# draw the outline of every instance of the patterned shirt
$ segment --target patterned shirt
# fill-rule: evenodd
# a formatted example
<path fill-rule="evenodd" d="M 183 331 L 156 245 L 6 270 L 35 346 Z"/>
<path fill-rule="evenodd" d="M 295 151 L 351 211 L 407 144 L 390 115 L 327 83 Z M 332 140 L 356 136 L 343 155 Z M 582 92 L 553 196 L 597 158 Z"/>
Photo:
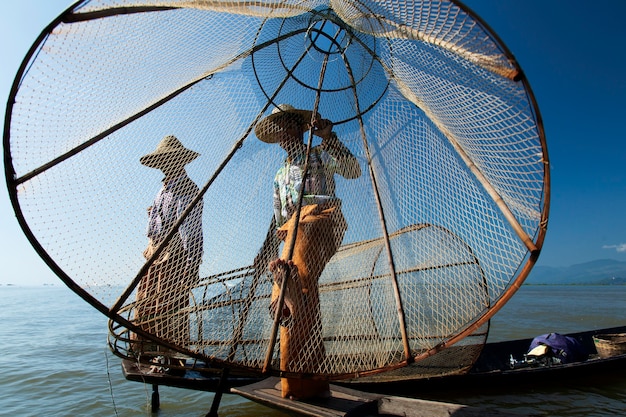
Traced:
<path fill-rule="evenodd" d="M 193 181 L 185 174 L 175 179 L 164 182 L 163 186 L 156 196 L 149 214 L 147 236 L 157 245 L 164 239 L 175 223 L 198 193 L 199 189 Z M 202 217 L 203 203 L 201 199 L 183 222 L 178 231 L 182 246 L 187 255 L 187 261 L 194 263 L 199 263 L 201 259 L 203 248 Z"/>
<path fill-rule="evenodd" d="M 319 204 L 329 200 L 335 198 L 335 182 L 333 177 L 336 172 L 346 178 L 357 178 L 360 174 L 360 168 L 357 161 L 347 148 L 334 137 L 335 141 L 333 148 L 324 145 L 313 147 L 310 154 L 308 174 L 304 188 L 303 205 L 314 204 Z M 276 174 L 274 180 L 274 214 L 277 226 L 284 224 L 294 214 L 298 201 L 299 193 L 302 188 L 303 171 L 307 152 L 303 151 L 291 159 L 286 159 Z"/>

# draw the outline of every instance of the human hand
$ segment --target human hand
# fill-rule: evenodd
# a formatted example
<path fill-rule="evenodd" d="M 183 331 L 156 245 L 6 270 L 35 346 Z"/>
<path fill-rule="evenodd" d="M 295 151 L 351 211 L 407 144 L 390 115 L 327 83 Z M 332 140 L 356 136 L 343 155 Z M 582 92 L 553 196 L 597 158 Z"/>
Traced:
<path fill-rule="evenodd" d="M 327 140 L 331 135 L 332 130 L 333 126 L 333 122 L 327 119 L 315 119 L 313 122 L 313 134 L 320 137 L 324 140 Z"/>

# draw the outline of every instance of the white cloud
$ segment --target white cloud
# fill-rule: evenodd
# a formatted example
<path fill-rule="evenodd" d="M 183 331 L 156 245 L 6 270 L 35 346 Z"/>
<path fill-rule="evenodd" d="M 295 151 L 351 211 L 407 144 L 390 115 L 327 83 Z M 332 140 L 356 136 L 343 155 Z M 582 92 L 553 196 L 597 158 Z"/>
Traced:
<path fill-rule="evenodd" d="M 601 248 L 606 249 L 615 249 L 616 252 L 620 252 L 621 253 L 626 252 L 626 243 L 621 243 L 617 245 L 605 245 Z"/>

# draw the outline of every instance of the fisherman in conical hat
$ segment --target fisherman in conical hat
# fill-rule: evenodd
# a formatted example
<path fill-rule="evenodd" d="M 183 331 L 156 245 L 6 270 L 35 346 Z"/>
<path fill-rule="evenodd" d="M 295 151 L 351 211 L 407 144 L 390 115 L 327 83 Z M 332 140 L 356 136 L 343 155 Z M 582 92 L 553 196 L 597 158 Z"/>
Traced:
<path fill-rule="evenodd" d="M 277 173 L 274 182 L 274 206 L 277 225 L 282 226 L 293 214 L 299 193 L 306 154 L 306 145 L 303 141 L 305 132 L 309 131 L 313 125 L 313 134 L 322 138 L 321 145 L 312 148 L 310 156 L 309 169 L 304 190 L 304 204 L 321 204 L 335 198 L 335 184 L 333 175 L 338 174 L 348 179 L 358 178 L 362 172 L 356 159 L 341 142 L 333 131 L 333 124 L 330 120 L 321 118 L 319 114 L 314 116 L 312 111 L 297 109 L 288 104 L 281 104 L 255 126 L 255 135 L 263 142 L 272 144 L 277 143 L 286 151 L 287 157 Z"/>
<path fill-rule="evenodd" d="M 139 284 L 137 292 L 137 304 L 135 318 L 143 329 L 157 336 L 180 346 L 184 346 L 189 343 L 188 317 L 181 310 L 188 306 L 190 291 L 199 281 L 199 266 L 201 262 L 203 250 L 202 216 L 203 204 L 200 199 L 182 222 L 159 256 L 155 257 L 154 252 L 161 245 L 184 212 L 198 194 L 200 189 L 188 176 L 184 167 L 200 155 L 196 152 L 186 148 L 175 136 L 168 135 L 161 140 L 154 151 L 141 157 L 140 162 L 145 166 L 161 170 L 164 174 L 163 185 L 157 194 L 152 205 L 148 210 L 147 236 L 149 240 L 149 244 L 143 255 L 151 265 L 148 271 Z"/>
<path fill-rule="evenodd" d="M 308 110 L 297 109 L 287 104 L 281 104 L 255 126 L 255 134 L 261 141 L 271 144 L 278 144 L 288 155 L 274 177 L 274 215 L 277 228 L 277 237 L 285 242 L 281 258 L 276 258 L 277 254 L 265 254 L 265 258 L 274 257 L 268 266 L 274 277 L 274 281 L 270 311 L 275 316 L 282 282 L 287 279 L 284 307 L 281 311 L 280 346 L 281 370 L 304 373 L 320 373 L 319 367 L 325 356 L 319 301 L 318 280 L 327 263 L 335 253 L 343 238 L 347 225 L 341 211 L 341 202 L 335 195 L 334 173 L 349 179 L 359 178 L 361 171 L 358 162 L 351 152 L 342 144 L 333 130 L 333 123 Z M 327 395 L 329 387 L 327 380 L 292 378 L 281 378 L 282 396 L 288 398 L 307 398 Z M 321 145 L 311 148 L 308 170 L 304 173 L 307 147 L 303 141 L 305 132 L 310 131 L 322 139 Z M 300 192 L 304 193 L 297 232 L 295 215 Z M 294 232 L 296 234 L 292 259 L 288 259 Z M 255 264 L 266 265 L 257 258 Z M 263 244 L 275 248 L 279 245 Z"/>

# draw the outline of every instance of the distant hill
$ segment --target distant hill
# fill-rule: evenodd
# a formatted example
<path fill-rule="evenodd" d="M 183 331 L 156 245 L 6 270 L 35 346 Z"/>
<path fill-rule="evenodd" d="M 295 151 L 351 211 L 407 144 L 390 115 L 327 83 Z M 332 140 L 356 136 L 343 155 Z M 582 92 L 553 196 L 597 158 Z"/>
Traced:
<path fill-rule="evenodd" d="M 577 285 L 588 284 L 604 285 L 615 284 L 626 284 L 626 262 L 619 261 L 608 259 L 603 259 L 564 267 L 535 266 L 526 280 L 527 284 L 573 284 Z"/>

